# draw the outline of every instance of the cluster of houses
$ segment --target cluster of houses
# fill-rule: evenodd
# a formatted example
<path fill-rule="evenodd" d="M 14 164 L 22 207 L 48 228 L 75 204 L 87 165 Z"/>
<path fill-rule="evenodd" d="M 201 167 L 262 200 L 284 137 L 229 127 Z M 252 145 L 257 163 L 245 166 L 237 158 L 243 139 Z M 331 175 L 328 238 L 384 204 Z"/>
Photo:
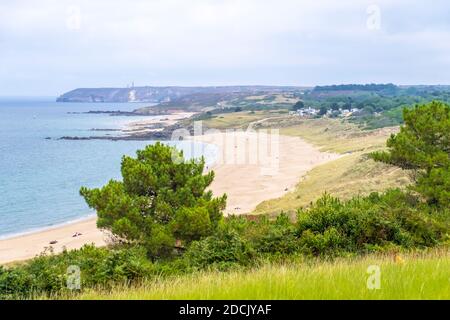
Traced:
<path fill-rule="evenodd" d="M 338 110 L 328 110 L 327 113 L 328 116 L 336 116 L 347 117 L 357 113 L 360 112 L 360 109 L 356 108 L 349 109 L 351 110 L 339 108 Z"/>
<path fill-rule="evenodd" d="M 330 110 L 332 109 L 327 110 L 326 114 L 323 115 L 323 117 L 347 117 L 360 111 L 361 110 L 357 108 L 353 108 L 349 110 L 340 108 L 337 110 Z M 313 117 L 318 115 L 319 114 L 319 110 L 314 108 L 309 107 L 307 108 L 300 109 L 296 111 L 290 111 L 289 114 L 293 116 L 306 117 Z"/>
<path fill-rule="evenodd" d="M 289 114 L 291 115 L 302 116 L 300 117 L 316 116 L 319 112 L 319 110 L 309 107 L 308 108 L 300 109 L 299 109 L 296 111 L 290 111 Z"/>

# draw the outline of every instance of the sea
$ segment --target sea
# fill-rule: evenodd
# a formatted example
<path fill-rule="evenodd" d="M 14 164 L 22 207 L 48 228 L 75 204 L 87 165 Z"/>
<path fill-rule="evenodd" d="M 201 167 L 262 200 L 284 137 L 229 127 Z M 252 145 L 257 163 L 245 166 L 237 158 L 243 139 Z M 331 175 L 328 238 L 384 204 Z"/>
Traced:
<path fill-rule="evenodd" d="M 91 188 L 100 187 L 112 179 L 121 180 L 120 169 L 122 155 L 134 156 L 136 151 L 155 141 L 68 140 L 59 140 L 64 136 L 117 135 L 121 132 L 109 131 L 99 131 L 98 129 L 120 129 L 130 122 L 148 119 L 148 117 L 112 116 L 108 114 L 87 114 L 88 111 L 129 111 L 152 104 L 130 103 L 59 103 L 52 97 L 15 98 L 0 98 L 0 239 L 7 238 L 77 221 L 95 215 L 79 194 L 80 187 L 85 186 Z M 204 156 L 209 166 L 215 161 L 217 149 L 211 145 L 193 146 L 191 141 L 168 142 L 184 151 L 186 158 Z"/>

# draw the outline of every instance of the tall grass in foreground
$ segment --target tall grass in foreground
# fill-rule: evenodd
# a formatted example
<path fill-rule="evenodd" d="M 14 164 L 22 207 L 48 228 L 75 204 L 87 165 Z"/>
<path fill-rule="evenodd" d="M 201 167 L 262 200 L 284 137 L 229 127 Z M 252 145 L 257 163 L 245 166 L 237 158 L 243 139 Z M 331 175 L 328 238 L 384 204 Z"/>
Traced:
<path fill-rule="evenodd" d="M 215 272 L 206 272 L 157 281 L 147 282 L 133 288 L 119 287 L 107 292 L 103 291 L 91 291 L 75 298 L 86 299 L 229 299 L 388 299 L 450 299 L 450 255 L 448 251 L 432 253 L 426 256 L 410 254 L 402 257 L 394 258 L 390 256 L 372 256 L 356 259 L 340 259 L 333 262 L 316 261 L 307 263 L 268 264 L 260 268 L 246 271 Z M 367 286 L 368 275 L 367 270 L 370 265 L 379 266 L 381 271 L 381 287 L 377 290 L 369 290 Z"/>

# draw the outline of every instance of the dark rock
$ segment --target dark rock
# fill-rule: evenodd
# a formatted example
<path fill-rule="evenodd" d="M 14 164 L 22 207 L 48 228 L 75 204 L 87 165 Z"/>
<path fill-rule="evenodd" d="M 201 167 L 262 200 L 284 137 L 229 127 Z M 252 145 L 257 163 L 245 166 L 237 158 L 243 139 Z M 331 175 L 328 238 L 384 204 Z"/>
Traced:
<path fill-rule="evenodd" d="M 92 137 L 80 137 L 74 136 L 76 137 L 68 136 L 64 136 L 58 139 L 59 140 L 91 140 Z"/>
<path fill-rule="evenodd" d="M 101 129 L 93 128 L 89 130 L 91 131 L 95 131 L 106 132 L 121 131 L 120 129 Z"/>

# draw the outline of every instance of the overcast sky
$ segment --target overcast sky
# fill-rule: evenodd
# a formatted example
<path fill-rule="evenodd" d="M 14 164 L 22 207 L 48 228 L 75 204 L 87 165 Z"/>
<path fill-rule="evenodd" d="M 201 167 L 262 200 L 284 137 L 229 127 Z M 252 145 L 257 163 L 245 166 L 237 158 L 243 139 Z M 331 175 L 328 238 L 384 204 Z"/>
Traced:
<path fill-rule="evenodd" d="M 377 1 L 353 0 L 164 0 L 94 0 L 79 1 L 49 0 L 0 1 L 0 95 L 45 95 L 55 96 L 77 87 L 122 87 L 134 81 L 136 85 L 222 85 L 245 84 L 304 85 L 349 83 L 450 84 L 450 3 L 445 0 L 381 0 Z"/>

